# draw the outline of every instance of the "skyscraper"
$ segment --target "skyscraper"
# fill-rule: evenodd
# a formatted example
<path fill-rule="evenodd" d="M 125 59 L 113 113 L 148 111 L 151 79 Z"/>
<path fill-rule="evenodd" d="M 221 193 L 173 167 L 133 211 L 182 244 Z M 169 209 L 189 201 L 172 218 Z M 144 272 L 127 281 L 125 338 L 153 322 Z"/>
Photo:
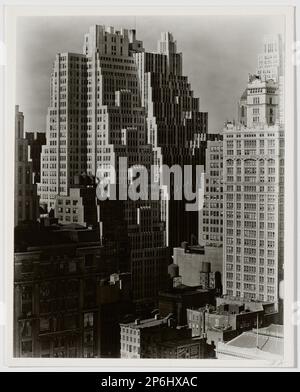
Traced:
<path fill-rule="evenodd" d="M 105 178 L 111 193 L 115 188 L 117 200 L 115 205 L 99 202 L 99 222 L 103 238 L 113 234 L 112 222 L 116 222 L 113 214 L 126 221 L 131 255 L 130 267 L 132 274 L 133 297 L 138 304 L 154 303 L 159 289 L 163 288 L 167 279 L 167 266 L 170 261 L 168 248 L 179 244 L 186 239 L 198 240 L 198 211 L 187 212 L 185 208 L 186 200 L 173 200 L 167 201 L 159 182 L 162 164 L 170 166 L 178 164 L 182 170 L 185 165 L 191 165 L 193 170 L 192 178 L 188 179 L 194 186 L 196 177 L 195 166 L 204 163 L 205 136 L 207 128 L 207 113 L 199 112 L 199 100 L 195 98 L 186 77 L 182 75 L 182 53 L 177 53 L 176 43 L 170 33 L 162 33 L 158 46 L 158 53 L 146 53 L 141 41 L 137 40 L 135 30 L 116 30 L 95 24 L 84 37 L 83 54 L 67 53 L 57 55 L 51 77 L 51 96 L 47 119 L 47 145 L 42 148 L 42 171 L 40 187 L 41 201 L 48 204 L 48 208 L 54 208 L 56 195 L 69 196 L 74 176 L 83 172 L 96 177 L 99 181 Z M 153 178 L 148 177 L 147 188 L 160 187 L 158 200 L 150 200 L 146 196 L 141 200 L 131 200 L 120 196 L 122 192 L 120 185 L 126 188 L 134 183 L 139 168 L 145 167 L 149 174 L 151 166 L 156 166 L 157 170 L 153 184 L 149 184 Z M 126 163 L 130 169 L 119 164 L 121 158 L 126 158 Z M 107 210 L 108 204 L 111 208 L 109 220 Z M 173 178 L 169 187 L 173 190 Z"/>
<path fill-rule="evenodd" d="M 46 132 L 47 144 L 42 146 L 41 163 L 41 180 L 38 187 L 41 203 L 47 204 L 48 210 L 54 209 L 56 195 L 62 195 L 67 196 L 75 175 L 82 173 L 86 170 L 86 129 L 87 91 L 86 64 L 87 60 L 84 55 L 72 53 L 62 53 L 56 55 L 50 80 L 50 104 L 47 115 L 47 125 Z"/>
<path fill-rule="evenodd" d="M 284 118 L 283 95 L 283 58 L 281 36 L 265 36 L 264 41 L 264 52 L 258 56 L 258 76 L 254 75 L 249 76 L 247 88 L 244 92 L 239 103 L 238 125 L 228 124 L 223 131 L 224 177 L 224 280 L 224 293 L 231 296 L 274 303 L 277 308 L 279 301 L 278 283 L 283 277 L 283 249 L 284 205 Z"/>
<path fill-rule="evenodd" d="M 197 165 L 205 165 L 205 155 L 207 124 L 207 113 L 199 111 L 199 99 L 195 98 L 187 77 L 182 74 L 182 53 L 178 53 L 176 42 L 170 32 L 161 33 L 161 37 L 158 43 L 158 53 L 151 53 L 143 51 L 138 51 L 134 55 L 138 68 L 139 82 L 142 104 L 146 109 L 147 121 L 147 141 L 152 145 L 155 156 L 154 162 L 159 171 L 164 164 L 170 167 L 177 164 L 182 169 L 189 164 L 193 171 L 191 180 L 184 178 L 185 184 L 191 183 L 195 184 L 196 176 L 195 169 Z M 174 182 L 171 177 L 169 193 L 170 193 L 170 200 L 167 205 L 168 211 L 167 227 L 168 239 L 168 245 L 172 248 L 180 245 L 182 241 L 197 243 L 198 239 L 198 211 L 186 211 L 186 199 L 174 200 Z M 161 182 L 164 183 L 164 177 Z"/>
<path fill-rule="evenodd" d="M 278 286 L 283 264 L 283 189 L 284 161 L 283 157 L 284 141 L 284 130 L 277 124 L 270 126 L 263 124 L 250 127 L 228 124 L 223 132 L 224 176 L 224 259 L 224 294 L 240 298 L 259 300 L 263 302 L 278 302 Z"/>
<path fill-rule="evenodd" d="M 279 82 L 279 78 L 283 75 L 283 45 L 281 35 L 277 34 L 278 35 L 265 35 L 263 41 L 263 52 L 258 55 L 258 67 L 257 72 L 259 76 L 263 79 L 267 80 L 271 79 L 275 82 Z"/>
<path fill-rule="evenodd" d="M 128 186 L 136 176 L 133 169 L 132 178 L 127 178 L 127 167 L 119 166 L 119 158 L 126 158 L 128 167 L 137 169 L 142 165 L 150 174 L 150 167 L 153 163 L 153 154 L 151 145 L 147 144 L 145 111 L 141 104 L 137 70 L 133 55 L 134 51 L 143 51 L 142 43 L 135 38 L 135 32 L 126 30 L 116 31 L 111 27 L 107 29 L 103 26 L 92 26 L 85 36 L 83 50 L 87 58 L 87 84 L 88 88 L 87 103 L 87 173 L 98 176 L 103 176 L 118 193 L 117 197 L 120 198 L 120 185 Z M 146 303 L 153 304 L 160 289 L 165 286 L 167 275 L 167 266 L 169 262 L 168 251 L 166 244 L 165 224 L 161 217 L 161 200 L 132 200 L 125 198 L 111 204 L 110 214 L 114 215 L 114 203 L 118 203 L 122 211 L 122 217 L 126 220 L 131 252 L 130 261 L 130 268 L 132 275 L 132 282 L 133 298 L 138 306 Z M 109 220 L 103 221 L 108 216 L 100 202 L 100 220 L 102 224 L 104 238 L 109 224 Z M 115 170 L 113 179 L 111 168 Z"/>

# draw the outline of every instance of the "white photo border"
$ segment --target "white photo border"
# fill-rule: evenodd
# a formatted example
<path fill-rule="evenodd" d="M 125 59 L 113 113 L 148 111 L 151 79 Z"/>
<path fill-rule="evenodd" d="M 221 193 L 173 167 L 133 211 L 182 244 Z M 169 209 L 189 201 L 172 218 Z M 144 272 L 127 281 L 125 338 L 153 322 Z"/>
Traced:
<path fill-rule="evenodd" d="M 295 83 L 295 70 L 293 65 L 294 43 L 294 25 L 295 8 L 283 6 L 244 6 L 240 7 L 206 6 L 143 6 L 88 6 L 85 1 L 85 6 L 37 6 L 8 6 L 5 10 L 5 41 L 6 53 L 4 111 L 4 205 L 4 241 L 6 316 L 5 334 L 6 352 L 5 365 L 16 367 L 60 367 L 78 367 L 86 370 L 105 371 L 128 368 L 134 368 L 138 371 L 148 370 L 156 368 L 173 370 L 181 368 L 186 371 L 237 368 L 292 368 L 296 365 L 296 326 L 294 321 L 295 317 L 296 289 L 295 281 L 296 273 L 296 190 L 296 163 Z M 23 16 L 54 16 L 123 15 L 138 15 L 227 15 L 283 15 L 285 19 L 285 127 L 285 199 L 284 276 L 285 283 L 284 288 L 284 361 L 280 364 L 272 364 L 266 361 L 242 360 L 208 360 L 140 359 L 136 360 L 126 359 L 77 359 L 13 358 L 13 246 L 14 184 L 14 114 L 16 83 L 16 30 L 17 18 Z"/>

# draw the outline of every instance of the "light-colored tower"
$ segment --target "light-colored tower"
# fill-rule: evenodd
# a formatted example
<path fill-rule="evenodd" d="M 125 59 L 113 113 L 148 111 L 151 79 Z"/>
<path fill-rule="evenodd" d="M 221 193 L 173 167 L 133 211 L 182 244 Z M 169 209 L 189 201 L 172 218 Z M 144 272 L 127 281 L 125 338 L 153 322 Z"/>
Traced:
<path fill-rule="evenodd" d="M 35 221 L 39 215 L 39 200 L 37 194 L 37 188 L 35 184 L 33 184 L 33 179 L 32 162 L 29 161 L 28 156 L 28 142 L 24 137 L 24 117 L 23 113 L 19 111 L 19 106 L 16 104 L 15 111 L 15 191 L 15 195 L 14 199 L 15 205 L 14 225 L 16 226 L 21 222 L 27 220 Z"/>
<path fill-rule="evenodd" d="M 224 186 L 224 294 L 240 298 L 254 299 L 261 301 L 278 303 L 278 282 L 282 272 L 283 258 L 283 192 L 284 170 L 284 130 L 279 124 L 273 126 L 263 125 L 248 127 L 237 125 L 228 124 L 223 132 Z"/>
<path fill-rule="evenodd" d="M 260 124 L 274 125 L 279 118 L 279 97 L 278 84 L 272 80 L 261 80 L 261 78 L 255 75 L 249 75 L 247 87 L 240 99 L 238 111 L 238 122 L 243 125 L 249 127 L 256 126 Z"/>
<path fill-rule="evenodd" d="M 284 46 L 281 35 L 277 34 L 273 35 L 268 35 L 264 36 L 263 48 L 263 52 L 258 55 L 258 64 L 257 73 L 262 80 L 272 80 L 278 84 L 278 95 L 279 97 L 278 102 L 279 106 L 278 110 L 279 110 L 278 117 L 281 124 L 285 123 L 284 122 L 284 57 Z"/>
<path fill-rule="evenodd" d="M 280 35 L 264 36 L 264 50 L 258 57 L 258 68 L 257 75 L 249 75 L 248 85 L 239 102 L 238 125 L 227 124 L 223 132 L 224 206 L 224 245 L 223 288 L 224 294 L 235 297 L 274 303 L 277 308 L 279 300 L 278 285 L 283 276 L 283 252 L 284 248 L 283 239 L 284 215 L 284 156 L 283 93 L 283 49 Z"/>
<path fill-rule="evenodd" d="M 49 210 L 54 207 L 56 195 L 68 195 L 69 189 L 73 182 L 74 176 L 83 172 L 86 170 L 86 159 L 87 109 L 86 105 L 87 99 L 87 77 L 86 58 L 84 55 L 72 53 L 62 53 L 57 55 L 54 63 L 50 81 L 50 104 L 47 115 L 47 125 L 46 132 L 47 144 L 42 147 L 41 160 L 41 179 L 38 189 L 40 196 L 40 202 L 47 205 Z"/>
<path fill-rule="evenodd" d="M 273 35 L 265 35 L 263 41 L 263 52 L 258 55 L 258 63 L 257 74 L 263 79 L 267 80 L 271 79 L 275 82 L 279 82 L 279 78 L 283 75 L 283 45 L 281 35 L 277 34 Z"/>

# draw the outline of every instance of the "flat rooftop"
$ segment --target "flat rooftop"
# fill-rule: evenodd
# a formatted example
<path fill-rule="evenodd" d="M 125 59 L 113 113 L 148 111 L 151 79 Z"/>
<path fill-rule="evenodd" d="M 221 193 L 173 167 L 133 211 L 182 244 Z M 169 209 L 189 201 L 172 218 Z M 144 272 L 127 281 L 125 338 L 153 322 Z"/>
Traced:
<path fill-rule="evenodd" d="M 282 338 L 272 336 L 257 334 L 255 330 L 251 331 L 245 332 L 235 338 L 226 344 L 228 346 L 233 347 L 250 350 L 254 350 L 258 353 L 262 353 L 271 354 L 278 356 L 283 356 L 284 352 L 284 342 Z"/>
<path fill-rule="evenodd" d="M 124 327 L 132 328 L 137 329 L 142 329 L 154 327 L 162 325 L 167 323 L 167 319 L 165 318 L 159 319 L 152 318 L 148 319 L 140 320 L 139 321 L 138 325 L 135 321 L 130 323 L 121 323 L 120 325 Z"/>

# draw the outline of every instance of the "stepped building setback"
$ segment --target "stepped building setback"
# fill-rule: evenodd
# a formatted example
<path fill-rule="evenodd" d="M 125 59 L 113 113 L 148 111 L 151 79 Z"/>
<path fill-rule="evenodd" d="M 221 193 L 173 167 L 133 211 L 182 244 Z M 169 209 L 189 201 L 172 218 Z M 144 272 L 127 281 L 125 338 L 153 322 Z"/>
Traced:
<path fill-rule="evenodd" d="M 195 165 L 205 165 L 204 155 L 207 127 L 207 113 L 199 112 L 199 98 L 194 98 L 188 79 L 182 73 L 182 54 L 177 52 L 176 44 L 171 33 L 162 33 L 157 53 L 148 53 L 136 36 L 136 30 L 116 29 L 95 24 L 84 37 L 83 54 L 61 53 L 56 56 L 51 77 L 50 103 L 47 119 L 47 142 L 42 151 L 41 181 L 39 187 L 40 201 L 53 210 L 63 223 L 78 220 L 84 224 L 84 218 L 76 213 L 67 215 L 63 209 L 63 200 L 75 196 L 74 179 L 76 175 L 84 173 L 99 180 L 105 178 L 111 190 L 115 189 L 118 198 L 122 184 L 131 184 L 136 175 L 134 170 L 142 165 L 150 172 L 151 165 L 156 167 L 154 185 L 160 187 L 158 200 L 122 200 L 118 202 L 126 222 L 129 241 L 133 291 L 133 296 L 138 304 L 154 304 L 159 290 L 165 288 L 167 277 L 167 265 L 171 262 L 168 247 L 179 246 L 182 241 L 198 238 L 198 211 L 186 211 L 186 200 L 174 200 L 174 182 L 168 190 L 162 172 L 162 165 L 178 165 L 182 168 L 188 164 L 193 166 L 191 184 L 195 184 Z M 119 158 L 127 158 L 128 167 L 133 167 L 132 177 L 126 180 L 124 168 L 118 166 Z M 97 220 L 104 236 L 108 231 L 101 217 L 101 202 L 99 202 Z M 78 193 L 77 198 L 82 200 L 83 195 Z M 111 166 L 117 170 L 112 175 Z"/>

